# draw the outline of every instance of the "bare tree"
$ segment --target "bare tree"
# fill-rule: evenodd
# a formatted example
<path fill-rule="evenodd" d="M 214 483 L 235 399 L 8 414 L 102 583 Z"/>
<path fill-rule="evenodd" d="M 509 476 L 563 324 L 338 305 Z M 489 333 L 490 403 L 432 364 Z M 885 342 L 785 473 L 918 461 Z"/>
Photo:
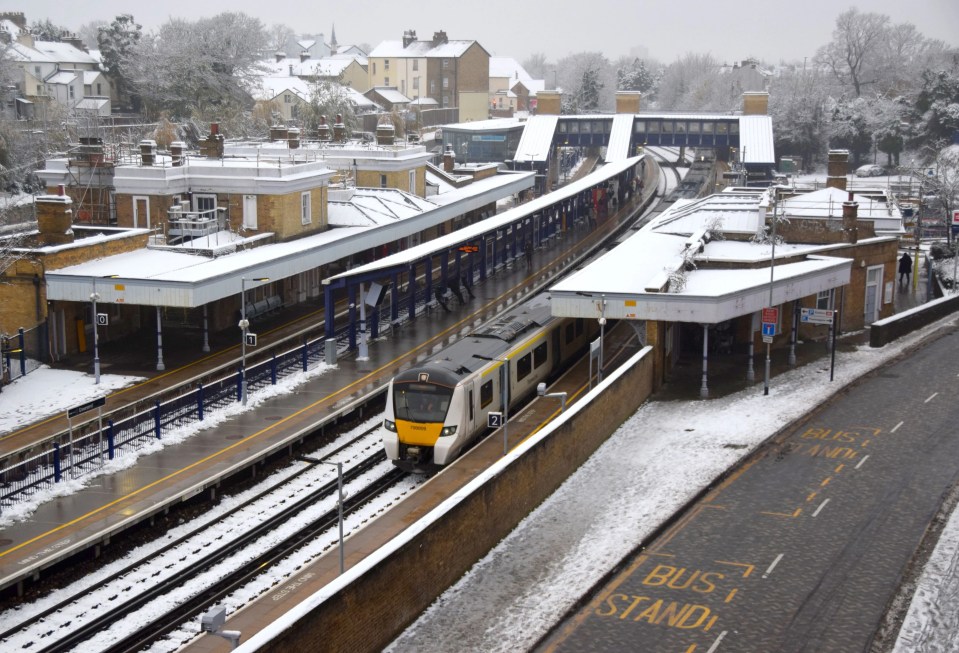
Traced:
<path fill-rule="evenodd" d="M 267 31 L 268 44 L 273 52 L 283 52 L 288 55 L 291 54 L 290 48 L 290 44 L 295 42 L 296 38 L 295 30 L 284 24 L 277 23 L 270 26 Z"/>
<path fill-rule="evenodd" d="M 864 86 L 878 82 L 878 72 L 888 35 L 889 17 L 881 14 L 866 12 L 859 12 L 855 7 L 838 16 L 831 41 L 817 51 L 816 60 L 828 68 L 843 87 L 852 87 L 856 97 L 860 97 Z"/>

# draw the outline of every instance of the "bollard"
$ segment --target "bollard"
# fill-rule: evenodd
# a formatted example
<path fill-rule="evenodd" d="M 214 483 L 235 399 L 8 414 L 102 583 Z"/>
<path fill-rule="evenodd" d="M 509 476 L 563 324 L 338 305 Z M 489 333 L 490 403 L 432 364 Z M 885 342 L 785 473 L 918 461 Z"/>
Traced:
<path fill-rule="evenodd" d="M 337 350 L 336 352 L 337 343 L 335 338 L 328 338 L 325 342 L 325 362 L 329 365 L 336 365 L 337 357 Z"/>

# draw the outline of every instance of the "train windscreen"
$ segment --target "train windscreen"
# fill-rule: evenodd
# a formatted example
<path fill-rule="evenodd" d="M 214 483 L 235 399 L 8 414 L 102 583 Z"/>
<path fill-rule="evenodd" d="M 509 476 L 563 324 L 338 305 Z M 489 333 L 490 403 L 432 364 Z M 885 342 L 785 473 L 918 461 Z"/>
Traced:
<path fill-rule="evenodd" d="M 394 386 L 394 411 L 396 419 L 417 422 L 425 422 L 434 423 L 444 421 L 447 413 L 452 396 L 452 388 L 423 383 L 403 383 Z"/>

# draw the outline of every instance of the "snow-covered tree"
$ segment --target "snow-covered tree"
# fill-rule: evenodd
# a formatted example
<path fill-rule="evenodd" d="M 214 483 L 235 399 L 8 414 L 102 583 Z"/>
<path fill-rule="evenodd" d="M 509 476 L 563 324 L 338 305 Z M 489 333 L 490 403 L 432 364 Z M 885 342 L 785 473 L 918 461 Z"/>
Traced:
<path fill-rule="evenodd" d="M 816 61 L 823 65 L 831 72 L 842 87 L 850 89 L 856 97 L 861 97 L 864 86 L 875 84 L 878 80 L 888 31 L 889 17 L 878 13 L 862 12 L 855 8 L 851 8 L 838 16 L 832 36 L 832 40 L 817 51 Z"/>
<path fill-rule="evenodd" d="M 310 136 L 315 135 L 317 127 L 321 124 L 321 116 L 326 116 L 326 123 L 332 127 L 337 115 L 341 116 L 348 135 L 354 132 L 358 124 L 355 107 L 347 87 L 337 81 L 325 80 L 320 80 L 310 84 L 310 95 L 307 104 L 300 113 L 304 128 Z"/>
<path fill-rule="evenodd" d="M 644 61 L 638 58 L 623 57 L 616 62 L 617 90 L 637 91 L 645 93 L 651 89 L 654 83 L 653 75 L 646 65 Z"/>
<path fill-rule="evenodd" d="M 79 27 L 76 34 L 87 48 L 98 48 L 98 42 L 99 30 L 108 26 L 107 22 L 103 20 L 97 19 L 84 24 Z"/>
<path fill-rule="evenodd" d="M 111 24 L 102 26 L 98 31 L 96 42 L 100 50 L 104 67 L 115 85 L 119 103 L 131 101 L 135 109 L 139 109 L 139 98 L 131 96 L 132 84 L 130 76 L 131 59 L 137 55 L 137 46 L 142 36 L 141 25 L 137 24 L 131 14 L 121 14 L 116 17 Z"/>
<path fill-rule="evenodd" d="M 29 30 L 36 40 L 45 41 L 60 41 L 63 37 L 70 36 L 71 32 L 66 28 L 55 24 L 48 19 L 42 19 L 31 24 Z"/>
<path fill-rule="evenodd" d="M 941 217 L 948 233 L 951 234 L 951 217 L 954 210 L 959 210 L 959 145 L 950 145 L 943 141 L 939 141 L 936 145 L 926 148 L 925 167 L 933 174 L 923 174 L 923 194 L 928 195 L 935 195 L 942 212 Z"/>
<path fill-rule="evenodd" d="M 563 113 L 581 113 L 612 109 L 614 102 L 613 88 L 615 84 L 615 72 L 609 62 L 600 52 L 583 52 L 569 55 L 558 62 L 557 67 L 559 87 L 563 89 Z"/>
<path fill-rule="evenodd" d="M 862 160 L 863 156 L 869 153 L 872 147 L 872 123 L 869 103 L 863 98 L 856 98 L 849 101 L 842 99 L 831 103 L 829 127 L 829 145 L 831 149 L 840 148 L 848 149 L 852 153 L 854 160 L 854 165 L 858 166 Z"/>
<path fill-rule="evenodd" d="M 283 52 L 288 55 L 292 53 L 289 45 L 296 42 L 296 34 L 294 30 L 288 26 L 284 24 L 277 23 L 270 26 L 267 32 L 268 44 L 270 49 L 274 52 Z"/>
<path fill-rule="evenodd" d="M 547 79 L 548 75 L 555 68 L 547 59 L 544 53 L 539 52 L 531 54 L 522 64 L 523 68 L 527 71 L 530 76 L 536 79 Z"/>
<path fill-rule="evenodd" d="M 959 66 L 955 65 L 949 70 L 924 70 L 921 76 L 922 84 L 913 104 L 912 119 L 912 138 L 914 143 L 931 142 L 943 139 L 952 139 L 959 131 Z"/>
<path fill-rule="evenodd" d="M 657 108 L 664 110 L 698 111 L 702 110 L 727 111 L 741 106 L 742 87 L 737 84 L 735 79 L 721 74 L 719 62 L 709 54 L 700 54 L 688 53 L 666 67 L 657 85 Z"/>
<path fill-rule="evenodd" d="M 822 158 L 827 148 L 826 117 L 825 106 L 828 97 L 822 74 L 814 68 L 792 72 L 788 71 L 772 79 L 769 91 L 769 113 L 772 118 L 775 150 L 778 155 L 800 156 L 802 170 L 810 170 Z"/>

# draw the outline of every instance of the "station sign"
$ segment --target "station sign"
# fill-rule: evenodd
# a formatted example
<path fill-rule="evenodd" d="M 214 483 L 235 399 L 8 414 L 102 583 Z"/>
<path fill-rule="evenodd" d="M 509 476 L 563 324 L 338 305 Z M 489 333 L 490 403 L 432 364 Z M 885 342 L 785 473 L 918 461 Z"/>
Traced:
<path fill-rule="evenodd" d="M 761 317 L 763 342 L 772 342 L 772 338 L 776 332 L 776 327 L 778 323 L 778 307 L 768 307 L 762 309 Z"/>
<path fill-rule="evenodd" d="M 107 313 L 96 313 L 96 321 L 98 326 L 109 326 L 109 317 Z"/>
<path fill-rule="evenodd" d="M 801 310 L 800 321 L 804 323 L 831 325 L 833 323 L 835 311 L 822 309 L 808 308 L 802 308 Z"/>
<path fill-rule="evenodd" d="M 100 397 L 78 406 L 68 409 L 68 417 L 72 418 L 95 408 L 101 407 L 105 405 L 105 397 Z"/>
<path fill-rule="evenodd" d="M 487 420 L 487 424 L 488 428 L 501 428 L 503 425 L 503 413 L 496 411 L 488 413 Z"/>
<path fill-rule="evenodd" d="M 257 347 L 257 334 L 253 333 L 246 333 L 245 336 L 245 345 L 252 347 Z"/>

